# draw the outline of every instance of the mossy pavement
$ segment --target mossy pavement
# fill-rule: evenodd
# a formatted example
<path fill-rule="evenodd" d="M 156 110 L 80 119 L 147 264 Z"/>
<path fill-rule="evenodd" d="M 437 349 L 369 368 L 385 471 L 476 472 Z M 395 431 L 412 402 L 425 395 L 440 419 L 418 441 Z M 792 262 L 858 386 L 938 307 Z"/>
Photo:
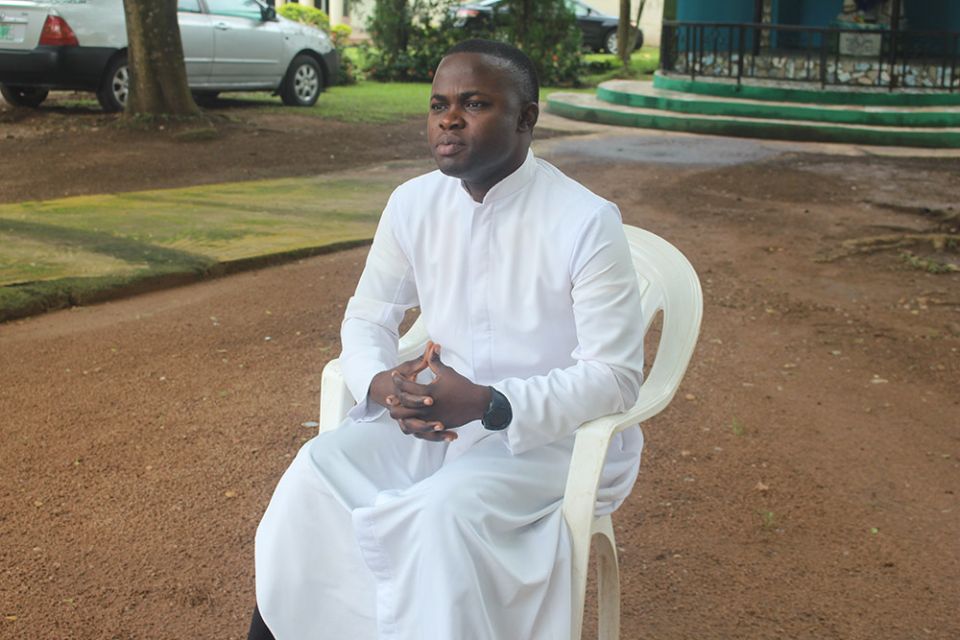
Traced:
<path fill-rule="evenodd" d="M 313 255 L 369 242 L 389 193 L 401 181 L 431 168 L 422 161 L 405 161 L 360 170 L 310 177 L 240 182 L 107 195 L 72 197 L 55 200 L 0 204 L 0 322 L 44 311 L 197 280 L 288 259 Z"/>

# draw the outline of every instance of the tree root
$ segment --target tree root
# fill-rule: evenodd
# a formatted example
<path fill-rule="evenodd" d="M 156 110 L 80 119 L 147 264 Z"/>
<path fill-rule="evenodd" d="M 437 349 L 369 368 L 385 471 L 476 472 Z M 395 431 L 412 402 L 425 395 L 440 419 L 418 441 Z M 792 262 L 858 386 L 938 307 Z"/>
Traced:
<path fill-rule="evenodd" d="M 907 264 L 912 267 L 918 269 L 934 274 L 960 272 L 960 267 L 955 264 L 918 256 L 908 251 L 902 251 L 900 254 L 901 259 Z"/>
<path fill-rule="evenodd" d="M 903 233 L 856 238 L 843 241 L 839 249 L 816 260 L 818 262 L 830 262 L 847 257 L 910 247 L 919 244 L 929 242 L 934 250 L 938 252 L 944 252 L 948 250 L 956 250 L 960 245 L 960 234 L 938 233 Z"/>
<path fill-rule="evenodd" d="M 864 202 L 873 206 L 881 207 L 895 212 L 921 216 L 926 218 L 931 219 L 939 225 L 955 225 L 960 222 L 960 209 L 955 210 L 951 207 L 944 209 L 940 209 L 928 207 L 909 206 L 878 201 L 864 200 Z"/>

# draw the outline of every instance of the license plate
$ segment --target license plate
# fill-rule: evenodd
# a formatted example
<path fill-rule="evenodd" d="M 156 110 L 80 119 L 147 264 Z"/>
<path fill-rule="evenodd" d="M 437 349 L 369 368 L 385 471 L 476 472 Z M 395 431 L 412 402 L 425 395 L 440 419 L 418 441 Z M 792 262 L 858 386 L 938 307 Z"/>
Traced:
<path fill-rule="evenodd" d="M 6 42 L 19 43 L 23 42 L 25 35 L 25 25 L 20 24 L 0 23 L 0 42 Z"/>

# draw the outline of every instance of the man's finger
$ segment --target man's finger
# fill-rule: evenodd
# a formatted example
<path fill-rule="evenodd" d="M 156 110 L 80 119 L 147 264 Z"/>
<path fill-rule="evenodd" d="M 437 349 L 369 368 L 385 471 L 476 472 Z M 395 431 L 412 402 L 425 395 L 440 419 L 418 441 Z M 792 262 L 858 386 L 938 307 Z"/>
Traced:
<path fill-rule="evenodd" d="M 436 442 L 451 442 L 457 439 L 457 434 L 453 431 L 441 431 L 443 432 L 423 433 L 414 433 L 414 437 L 425 440 Z"/>
<path fill-rule="evenodd" d="M 424 409 L 410 408 L 402 406 L 392 406 L 389 410 L 389 415 L 396 420 L 407 420 L 417 418 L 415 419 L 426 420 L 428 417 Z"/>
<path fill-rule="evenodd" d="M 431 407 L 434 403 L 434 399 L 430 396 L 417 395 L 401 392 L 393 396 L 397 402 L 391 403 L 408 408 L 422 408 Z"/>
<path fill-rule="evenodd" d="M 442 423 L 435 421 L 428 421 L 418 418 L 406 418 L 399 421 L 404 432 L 414 434 L 423 433 L 441 432 L 444 428 Z"/>
<path fill-rule="evenodd" d="M 434 344 L 428 355 L 430 356 L 427 364 L 435 376 L 439 376 L 441 369 L 445 366 L 440 357 L 441 346 L 438 344 Z"/>
<path fill-rule="evenodd" d="M 404 362 L 397 366 L 394 370 L 400 377 L 412 380 L 415 380 L 416 376 L 422 371 L 426 369 L 428 365 L 424 362 L 423 358 L 418 358 Z"/>
<path fill-rule="evenodd" d="M 392 379 L 394 386 L 394 395 L 399 396 L 404 393 L 414 396 L 421 396 L 423 397 L 432 396 L 432 387 L 407 380 L 398 375 L 394 375 Z"/>

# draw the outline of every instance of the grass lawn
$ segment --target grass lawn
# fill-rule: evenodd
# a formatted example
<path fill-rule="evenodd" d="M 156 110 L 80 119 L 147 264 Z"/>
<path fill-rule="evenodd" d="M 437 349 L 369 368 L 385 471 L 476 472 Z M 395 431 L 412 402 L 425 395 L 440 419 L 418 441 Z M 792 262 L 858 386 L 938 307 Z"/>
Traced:
<path fill-rule="evenodd" d="M 398 181 L 398 172 L 372 172 L 237 183 L 109 195 L 73 197 L 57 200 L 0 205 L 0 321 L 37 311 L 97 299 L 106 291 L 132 287 L 149 280 L 166 277 L 193 279 L 262 260 L 264 256 L 308 255 L 338 246 L 348 246 L 371 239 L 383 203 Z M 400 170 L 401 177 L 412 177 L 418 170 Z"/>
<path fill-rule="evenodd" d="M 354 85 L 330 87 L 321 95 L 316 105 L 303 111 L 311 115 L 348 122 L 383 123 L 394 122 L 417 116 L 426 116 L 431 87 L 430 83 L 389 83 L 363 80 Z M 234 99 L 262 103 L 265 108 L 278 110 L 289 109 L 281 104 L 278 98 L 265 93 L 225 94 L 227 100 Z M 572 91 L 593 92 L 593 88 L 577 88 L 543 87 L 541 91 L 541 100 L 544 104 L 549 94 L 558 91 Z"/>
<path fill-rule="evenodd" d="M 584 56 L 585 63 L 596 71 L 588 71 L 581 79 L 586 86 L 595 87 L 602 82 L 613 79 L 626 79 L 649 80 L 659 66 L 659 47 L 646 46 L 631 53 L 631 64 L 629 70 L 624 70 L 621 62 L 618 57 L 611 54 L 588 54 Z"/>

